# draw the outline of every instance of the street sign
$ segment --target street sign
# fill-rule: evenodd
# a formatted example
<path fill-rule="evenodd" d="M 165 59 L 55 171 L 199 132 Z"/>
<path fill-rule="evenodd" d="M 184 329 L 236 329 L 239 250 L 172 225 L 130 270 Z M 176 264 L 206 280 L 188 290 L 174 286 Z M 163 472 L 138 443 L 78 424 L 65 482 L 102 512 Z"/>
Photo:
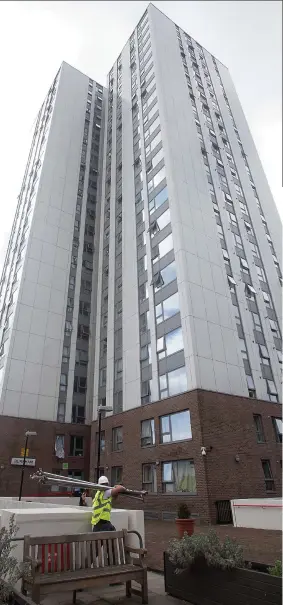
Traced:
<path fill-rule="evenodd" d="M 21 452 L 20 456 L 23 457 L 24 457 L 25 453 L 25 448 L 21 448 Z M 29 449 L 26 449 L 26 457 L 28 457 L 29 453 Z"/>
<path fill-rule="evenodd" d="M 68 463 L 63 463 L 62 466 L 62 470 L 68 470 Z"/>
<path fill-rule="evenodd" d="M 23 457 L 19 458 L 17 458 L 15 457 L 11 459 L 11 465 L 16 466 L 23 466 L 24 459 Z M 36 459 L 34 458 L 26 458 L 25 461 L 25 466 L 34 467 L 35 467 L 36 461 Z"/>

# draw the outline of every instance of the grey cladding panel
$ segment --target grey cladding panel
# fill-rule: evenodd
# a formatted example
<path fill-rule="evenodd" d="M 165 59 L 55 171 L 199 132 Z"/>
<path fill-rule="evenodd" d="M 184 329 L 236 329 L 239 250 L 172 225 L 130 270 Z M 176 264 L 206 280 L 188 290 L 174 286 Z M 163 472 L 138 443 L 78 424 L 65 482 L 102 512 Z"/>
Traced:
<path fill-rule="evenodd" d="M 267 380 L 273 380 L 273 377 L 272 372 L 270 366 L 269 366 L 262 364 L 261 363 L 261 367 L 262 377 Z"/>
<path fill-rule="evenodd" d="M 181 326 L 181 318 L 180 313 L 177 313 L 177 314 L 171 317 L 165 321 L 157 325 L 157 338 L 159 338 L 164 335 L 176 329 Z"/>
<path fill-rule="evenodd" d="M 170 296 L 176 293 L 178 290 L 177 284 L 177 280 L 174 280 L 166 286 L 164 287 L 160 290 L 156 292 L 155 297 L 155 302 L 156 306 L 158 304 L 162 301 L 166 299 Z"/>
<path fill-rule="evenodd" d="M 255 330 L 253 331 L 254 335 L 255 341 L 258 345 L 259 344 L 265 345 L 265 341 L 263 333 L 259 331 Z"/>
<path fill-rule="evenodd" d="M 153 273 L 154 275 L 160 271 L 164 268 L 169 264 L 175 260 L 174 250 L 172 250 L 169 252 L 163 257 L 153 265 Z"/>
<path fill-rule="evenodd" d="M 152 249 L 170 234 L 172 231 L 171 223 L 170 223 L 159 232 L 152 238 L 151 243 Z"/>
<path fill-rule="evenodd" d="M 184 366 L 185 362 L 185 360 L 184 351 L 182 350 L 166 358 L 161 360 L 158 364 L 159 371 L 159 375 L 161 375 L 179 368 Z"/>

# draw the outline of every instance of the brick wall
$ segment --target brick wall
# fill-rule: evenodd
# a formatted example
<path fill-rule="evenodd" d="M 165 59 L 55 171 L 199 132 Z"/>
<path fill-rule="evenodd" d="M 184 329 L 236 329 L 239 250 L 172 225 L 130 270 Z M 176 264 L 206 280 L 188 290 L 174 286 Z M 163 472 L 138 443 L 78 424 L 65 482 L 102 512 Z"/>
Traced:
<path fill-rule="evenodd" d="M 146 496 L 145 509 L 152 513 L 175 512 L 180 501 L 186 501 L 194 514 L 203 522 L 216 522 L 216 501 L 242 497 L 266 497 L 270 495 L 281 496 L 280 444 L 276 443 L 271 417 L 280 415 L 281 408 L 277 404 L 233 396 L 201 391 L 194 391 L 102 419 L 102 428 L 105 432 L 106 450 L 101 455 L 101 466 L 111 478 L 111 466 L 123 466 L 123 484 L 134 489 L 142 489 L 142 463 L 157 463 L 157 493 Z M 189 458 L 194 459 L 197 488 L 197 495 L 170 495 L 162 493 L 161 472 L 161 462 Z M 192 440 L 175 443 L 160 444 L 159 425 L 159 416 L 185 409 L 190 409 L 192 430 Z M 141 447 L 141 420 L 154 418 L 156 434 L 155 446 Z M 275 481 L 275 492 L 268 494 L 265 489 L 265 484 L 260 458 L 269 458 Z M 263 422 L 266 440 L 264 444 L 257 444 L 253 413 L 261 414 Z M 112 452 L 112 428 L 123 426 L 123 449 L 118 452 Z M 91 472 L 94 477 L 96 463 L 97 431 L 97 421 L 92 424 L 91 443 Z M 201 456 L 201 446 L 207 447 L 207 456 Z M 127 499 L 127 505 L 136 507 L 136 503 Z"/>
<path fill-rule="evenodd" d="M 282 537 L 280 531 L 272 530 L 263 530 L 248 528 L 241 528 L 230 526 L 222 526 L 218 525 L 213 527 L 221 541 L 227 536 L 234 540 L 243 547 L 244 556 L 245 560 L 268 565 L 273 566 L 276 560 L 281 559 L 282 549 Z M 146 561 L 149 568 L 163 572 L 163 553 L 166 550 L 171 539 L 177 537 L 178 533 L 174 522 L 150 521 L 145 521 L 145 543 L 147 551 L 147 556 Z M 206 533 L 212 528 L 195 526 L 195 533 Z"/>
<path fill-rule="evenodd" d="M 101 466 L 110 479 L 111 475 L 110 469 L 114 466 L 123 466 L 123 484 L 134 489 L 142 489 L 142 464 L 149 463 L 156 463 L 157 487 L 158 493 L 146 496 L 146 509 L 152 511 L 176 511 L 180 499 L 180 495 L 162 495 L 161 470 L 161 462 L 182 459 L 194 459 L 197 482 L 197 496 L 182 496 L 182 500 L 186 500 L 192 512 L 199 516 L 203 520 L 208 520 L 209 515 L 204 460 L 200 453 L 202 444 L 201 429 L 199 417 L 197 395 L 195 391 L 181 395 L 106 418 L 102 420 L 102 430 L 105 430 L 106 444 L 106 452 L 101 454 Z M 174 411 L 180 411 L 186 409 L 190 410 L 193 433 L 193 440 L 169 444 L 160 444 L 159 425 L 158 417 Z M 155 418 L 155 446 L 141 447 L 141 420 Z M 112 452 L 112 428 L 123 425 L 123 450 L 118 452 Z M 91 441 L 91 472 L 94 472 L 96 465 L 96 444 L 97 423 L 93 423 Z M 136 508 L 137 505 L 134 500 L 127 499 L 127 506 Z"/>
<path fill-rule="evenodd" d="M 204 392 L 199 392 L 199 406 L 204 442 L 208 449 L 213 448 L 207 454 L 205 459 L 207 482 L 211 512 L 213 522 L 216 521 L 216 509 L 214 503 L 218 500 L 230 500 L 234 498 L 249 498 L 275 496 L 281 496 L 282 479 L 280 462 L 282 457 L 281 450 L 281 444 L 276 441 L 272 417 L 281 417 L 281 405 L 252 399 L 237 397 L 229 397 L 223 394 Z M 266 459 L 270 460 L 275 486 L 275 492 L 271 493 L 266 492 L 261 459 Z M 258 444 L 254 421 L 253 414 L 261 414 L 266 442 Z M 240 461 L 235 461 L 237 456 Z"/>
<path fill-rule="evenodd" d="M 37 482 L 31 481 L 29 477 L 36 469 L 41 468 L 50 472 L 59 472 L 62 468 L 62 462 L 68 462 L 69 470 L 83 470 L 85 476 L 88 480 L 89 474 L 90 442 L 90 426 L 66 424 L 29 419 L 23 419 L 1 416 L 0 421 L 0 495 L 18 496 L 19 491 L 21 472 L 21 467 L 11 466 L 11 457 L 20 457 L 21 451 L 25 444 L 25 430 L 37 431 L 37 437 L 30 437 L 28 443 L 29 457 L 36 458 L 36 468 L 26 467 L 23 495 L 40 495 L 47 489 L 39 486 Z M 70 457 L 70 435 L 83 436 L 85 447 L 83 457 Z M 54 448 L 56 435 L 65 435 L 65 460 L 57 460 Z"/>

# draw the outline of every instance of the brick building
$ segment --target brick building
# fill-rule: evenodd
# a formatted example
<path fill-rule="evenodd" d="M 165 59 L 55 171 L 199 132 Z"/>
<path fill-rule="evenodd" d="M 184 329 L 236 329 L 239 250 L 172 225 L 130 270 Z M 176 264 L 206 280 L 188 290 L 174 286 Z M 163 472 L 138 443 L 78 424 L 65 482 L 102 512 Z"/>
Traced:
<path fill-rule="evenodd" d="M 282 456 L 280 438 L 275 420 L 278 409 L 272 403 L 227 395 L 202 391 L 193 391 L 184 394 L 106 418 L 102 420 L 101 459 L 101 472 L 107 473 L 113 483 L 120 481 L 135 489 L 145 489 L 150 490 L 144 505 L 148 518 L 168 519 L 175 516 L 176 510 L 180 501 L 187 503 L 193 514 L 203 522 L 217 522 L 217 502 L 239 498 L 280 496 L 282 483 Z M 194 462 L 196 486 L 194 494 L 165 492 L 164 473 L 164 464 L 190 459 Z M 163 418 L 171 414 L 175 415 L 186 410 L 190 411 L 190 431 L 191 435 L 188 439 L 178 440 L 178 435 L 170 434 L 176 441 L 164 442 L 162 427 Z M 97 423 L 92 425 L 91 444 L 91 475 L 95 477 L 97 458 L 98 431 Z M 262 465 L 263 460 L 269 460 L 274 478 L 265 480 Z M 148 421 L 152 422 L 152 430 L 142 430 L 145 422 L 148 426 Z M 203 446 L 206 450 L 206 456 L 201 455 Z M 119 440 L 115 437 L 119 429 Z M 136 503 L 126 502 L 134 507 Z"/>

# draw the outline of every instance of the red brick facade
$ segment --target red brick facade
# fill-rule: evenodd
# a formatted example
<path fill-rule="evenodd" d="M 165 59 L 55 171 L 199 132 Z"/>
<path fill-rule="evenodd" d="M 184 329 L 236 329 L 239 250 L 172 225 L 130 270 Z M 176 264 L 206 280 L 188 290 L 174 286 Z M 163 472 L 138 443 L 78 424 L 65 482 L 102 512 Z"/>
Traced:
<path fill-rule="evenodd" d="M 29 419 L 22 419 L 0 416 L 0 496 L 17 496 L 19 492 L 21 472 L 21 466 L 11 466 L 11 458 L 20 456 L 25 444 L 25 430 L 37 431 L 37 437 L 30 437 L 28 443 L 29 457 L 36 459 L 36 468 L 26 468 L 23 492 L 23 496 L 41 495 L 46 492 L 46 488 L 38 486 L 37 482 L 31 481 L 29 477 L 36 469 L 41 468 L 50 472 L 61 472 L 63 463 L 68 463 L 69 470 L 83 470 L 85 478 L 89 478 L 89 462 L 90 452 L 89 448 L 90 436 L 90 427 L 81 425 L 56 423 Z M 84 436 L 84 455 L 80 457 L 70 456 L 70 436 Z M 55 435 L 64 435 L 65 456 L 64 460 L 57 459 L 55 455 Z"/>
<path fill-rule="evenodd" d="M 166 513 L 175 513 L 179 502 L 186 500 L 192 512 L 203 522 L 216 522 L 216 501 L 247 497 L 281 496 L 281 444 L 276 441 L 272 418 L 280 416 L 281 408 L 278 404 L 203 391 L 193 391 L 103 419 L 102 428 L 105 432 L 106 451 L 101 453 L 101 466 L 111 478 L 111 467 L 123 467 L 123 483 L 131 488 L 142 489 L 142 464 L 152 463 L 156 464 L 157 492 L 147 496 L 145 506 L 146 511 L 159 518 L 166 518 Z M 11 457 L 19 457 L 24 444 L 26 430 L 37 431 L 37 437 L 29 438 L 29 456 L 36 458 L 36 468 L 57 472 L 62 471 L 63 462 L 68 462 L 68 470 L 82 470 L 86 479 L 95 480 L 97 422 L 93 423 L 92 427 L 72 424 L 63 424 L 27 419 L 20 419 L 1 416 L 0 421 L 0 496 L 7 495 L 16 496 L 19 492 L 21 467 L 11 466 Z M 177 494 L 171 495 L 162 493 L 161 471 L 162 462 L 193 458 L 196 472 L 197 495 Z M 192 432 L 192 440 L 160 444 L 159 416 L 190 409 Z M 155 446 L 141 447 L 141 421 L 151 418 L 155 421 Z M 274 479 L 275 492 L 266 492 L 261 459 L 269 459 Z M 34 469 L 26 468 L 23 495 L 38 495 L 47 490 L 30 481 L 29 476 Z M 84 456 L 70 456 L 70 436 L 84 436 Z M 121 451 L 112 452 L 112 428 L 123 426 L 123 442 Z M 55 435 L 65 435 L 65 460 L 58 460 L 55 455 Z M 258 444 L 253 414 L 261 414 L 266 442 Z M 127 498 L 127 506 L 137 507 L 137 503 Z M 206 447 L 207 456 L 200 455 L 202 446 Z"/>
<path fill-rule="evenodd" d="M 111 467 L 119 466 L 123 468 L 123 484 L 134 489 L 142 489 L 142 463 L 156 463 L 157 479 L 157 493 L 147 495 L 145 508 L 153 514 L 157 512 L 166 519 L 166 512 L 175 512 L 179 502 L 186 500 L 192 512 L 203 522 L 216 522 L 216 501 L 237 498 L 281 496 L 281 444 L 276 441 L 272 418 L 281 416 L 281 407 L 277 404 L 252 399 L 202 391 L 193 391 L 103 419 L 102 428 L 105 432 L 106 451 L 101 454 L 101 466 L 106 474 L 111 475 Z M 194 459 L 198 495 L 162 494 L 161 470 L 161 461 L 171 461 L 180 459 Z M 191 416 L 192 440 L 164 444 L 160 443 L 159 416 L 189 408 Z M 155 446 L 141 447 L 141 421 L 151 418 L 155 419 Z M 266 492 L 261 459 L 269 459 L 274 479 L 275 492 Z M 123 445 L 121 451 L 112 452 L 112 428 L 123 426 Z M 91 446 L 91 466 L 93 476 L 96 465 L 97 431 L 97 421 L 92 425 Z M 261 414 L 266 442 L 258 444 L 253 414 Z M 201 446 L 206 447 L 207 455 L 201 456 Z M 127 499 L 127 504 L 136 507 L 136 503 Z"/>

